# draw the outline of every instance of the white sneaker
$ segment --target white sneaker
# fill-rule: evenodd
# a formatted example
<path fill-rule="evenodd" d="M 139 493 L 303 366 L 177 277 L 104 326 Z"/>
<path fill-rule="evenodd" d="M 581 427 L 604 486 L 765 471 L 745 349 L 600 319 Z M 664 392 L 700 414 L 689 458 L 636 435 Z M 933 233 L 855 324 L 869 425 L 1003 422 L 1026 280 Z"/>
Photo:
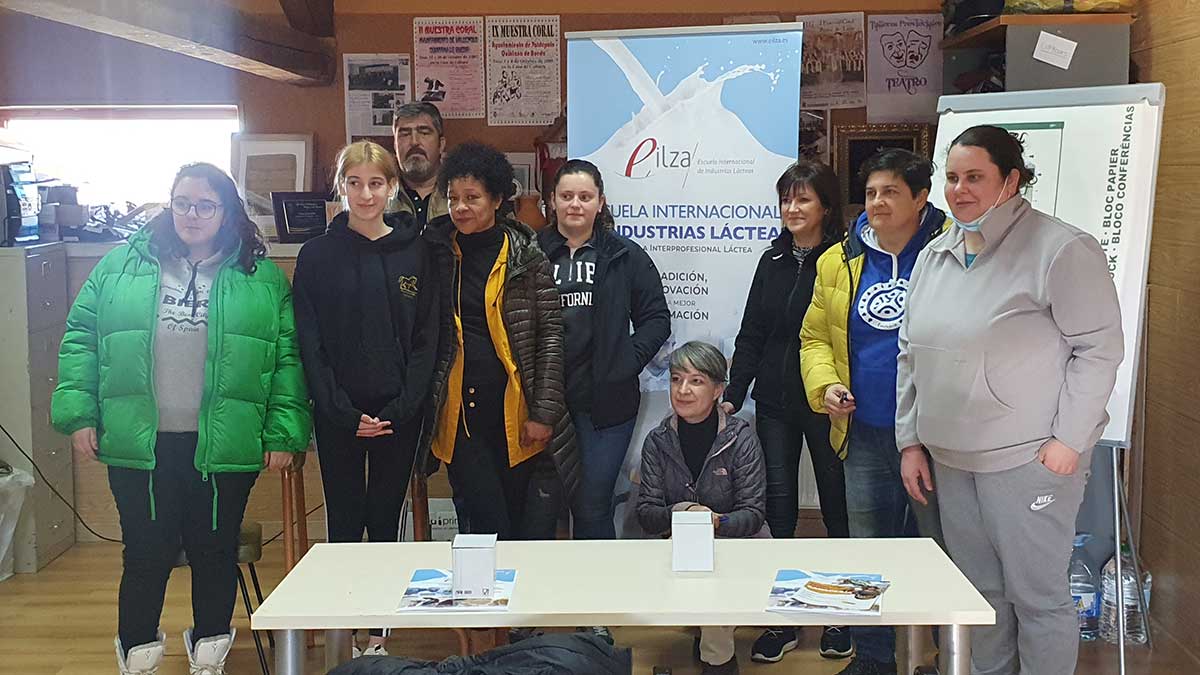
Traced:
<path fill-rule="evenodd" d="M 165 650 L 165 633 L 159 632 L 157 641 L 136 646 L 126 655 L 119 638 L 114 639 L 116 653 L 120 675 L 157 675 Z"/>
<path fill-rule="evenodd" d="M 363 650 L 362 655 L 367 656 L 388 656 L 389 654 L 385 647 L 382 645 L 374 645 L 368 647 L 364 652 Z"/>
<path fill-rule="evenodd" d="M 185 631 L 184 637 L 189 663 L 190 675 L 225 675 L 225 663 L 236 635 L 236 629 L 231 628 L 230 633 L 204 638 L 193 644 L 191 629 Z"/>
<path fill-rule="evenodd" d="M 363 654 L 363 651 L 356 645 L 352 645 L 352 659 L 360 658 Z"/>

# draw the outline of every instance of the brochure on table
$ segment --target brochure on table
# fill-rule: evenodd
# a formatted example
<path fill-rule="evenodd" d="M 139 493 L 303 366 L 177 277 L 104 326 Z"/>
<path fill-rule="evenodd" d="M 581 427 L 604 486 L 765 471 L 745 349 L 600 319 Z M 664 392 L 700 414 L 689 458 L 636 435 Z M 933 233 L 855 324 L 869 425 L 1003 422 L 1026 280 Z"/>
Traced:
<path fill-rule="evenodd" d="M 455 599 L 453 591 L 453 572 L 448 569 L 416 569 L 414 573 L 396 611 L 506 611 L 515 586 L 516 569 L 497 569 L 495 573 L 495 584 L 489 597 Z"/>
<path fill-rule="evenodd" d="M 778 571 L 768 599 L 767 611 L 783 613 L 827 613 L 868 615 L 879 616 L 882 597 L 890 583 L 877 574 L 839 573 L 814 572 L 795 569 L 783 569 Z"/>

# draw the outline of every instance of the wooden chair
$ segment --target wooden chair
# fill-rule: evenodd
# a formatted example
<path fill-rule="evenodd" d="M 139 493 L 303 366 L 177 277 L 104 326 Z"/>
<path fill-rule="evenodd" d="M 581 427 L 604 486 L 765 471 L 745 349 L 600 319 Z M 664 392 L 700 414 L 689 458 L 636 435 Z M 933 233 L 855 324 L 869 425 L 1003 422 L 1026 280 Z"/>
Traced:
<path fill-rule="evenodd" d="M 292 465 L 281 472 L 283 509 L 284 571 L 289 573 L 309 549 L 307 529 L 307 512 L 305 496 L 303 470 L 307 453 L 297 453 L 293 458 Z"/>
<path fill-rule="evenodd" d="M 292 465 L 281 472 L 283 512 L 284 575 L 290 572 L 310 548 L 307 530 L 307 514 L 303 470 L 307 455 L 306 452 L 293 455 Z M 308 647 L 315 647 L 315 633 L 307 632 L 306 642 Z M 270 646 L 274 648 L 274 636 L 269 631 Z"/>

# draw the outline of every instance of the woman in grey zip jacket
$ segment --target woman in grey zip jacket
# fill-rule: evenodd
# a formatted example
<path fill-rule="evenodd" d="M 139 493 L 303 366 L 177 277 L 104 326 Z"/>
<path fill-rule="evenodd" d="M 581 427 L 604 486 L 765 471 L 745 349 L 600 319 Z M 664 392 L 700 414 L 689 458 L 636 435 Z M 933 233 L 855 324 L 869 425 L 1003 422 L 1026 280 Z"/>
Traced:
<path fill-rule="evenodd" d="M 971 629 L 973 672 L 1067 675 L 1075 672 L 1078 647 L 1078 619 L 1066 580 L 1075 522 L 1087 479 L 1091 453 L 1107 422 L 1106 407 L 1124 351 L 1118 301 L 1101 246 L 1092 235 L 1036 210 L 1018 193 L 1034 176 L 1023 160 L 1023 145 L 1003 128 L 980 125 L 964 132 L 953 142 L 947 159 L 945 197 L 956 225 L 922 251 L 911 278 L 906 311 L 899 338 L 896 431 L 905 488 L 917 502 L 936 486 L 945 540 L 954 561 L 996 610 L 996 625 Z M 934 486 L 923 445 L 936 465 Z"/>
<path fill-rule="evenodd" d="M 672 414 L 647 436 L 642 451 L 640 487 L 636 510 L 641 527 L 652 535 L 670 535 L 673 511 L 710 511 L 717 536 L 733 538 L 771 537 L 765 522 L 766 471 L 762 450 L 756 434 L 744 420 L 726 414 L 717 404 L 724 391 L 727 374 L 727 360 L 717 348 L 704 342 L 689 342 L 673 352 L 670 359 Z M 725 675 L 739 672 L 734 652 L 733 627 L 703 627 L 699 647 L 703 675 Z"/>

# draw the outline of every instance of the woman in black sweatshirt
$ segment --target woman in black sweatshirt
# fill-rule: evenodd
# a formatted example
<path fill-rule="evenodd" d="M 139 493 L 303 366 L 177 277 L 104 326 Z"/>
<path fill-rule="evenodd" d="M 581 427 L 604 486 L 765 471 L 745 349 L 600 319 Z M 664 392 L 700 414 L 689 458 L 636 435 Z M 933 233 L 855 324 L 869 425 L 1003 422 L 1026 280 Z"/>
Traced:
<path fill-rule="evenodd" d="M 615 539 L 613 490 L 631 442 L 640 403 L 638 375 L 665 342 L 671 332 L 671 319 L 657 268 L 643 249 L 631 240 L 615 232 L 612 215 L 605 201 L 603 180 L 595 164 L 575 158 L 562 165 L 554 179 L 553 208 L 549 225 L 538 232 L 538 244 L 549 259 L 560 297 L 565 334 L 565 373 L 566 401 L 574 423 L 582 461 L 581 484 L 572 505 L 575 539 Z"/>
<path fill-rule="evenodd" d="M 843 464 L 829 443 L 829 417 L 812 412 L 807 402 L 799 364 L 799 331 L 811 301 L 818 257 L 843 236 L 842 210 L 836 175 L 824 164 L 802 160 L 785 170 L 776 183 L 783 229 L 762 256 L 755 273 L 736 342 L 729 382 L 722 405 L 728 414 L 740 410 L 752 381 L 756 426 L 767 464 L 766 519 L 774 538 L 793 538 L 798 518 L 798 473 L 802 444 L 806 441 L 816 479 L 824 525 L 830 537 L 848 537 L 848 529 Z M 769 630 L 753 645 L 752 660 L 773 663 L 798 644 L 795 629 Z M 848 656 L 851 650 L 848 632 L 838 628 L 826 629 L 821 642 L 821 654 L 831 659 Z"/>
<path fill-rule="evenodd" d="M 329 542 L 360 542 L 365 528 L 369 541 L 397 541 L 400 511 L 413 464 L 421 423 L 421 414 L 432 378 L 438 333 L 436 306 L 438 276 L 431 271 L 430 251 L 410 213 L 383 213 L 387 202 L 399 185 L 399 170 L 391 153 L 373 142 L 361 141 L 347 146 L 338 154 L 335 183 L 348 209 L 335 217 L 325 234 L 306 243 L 299 254 L 294 279 L 294 302 L 302 357 L 315 409 L 315 429 L 325 495 Z M 384 654 L 382 631 L 373 631 L 368 654 Z"/>

